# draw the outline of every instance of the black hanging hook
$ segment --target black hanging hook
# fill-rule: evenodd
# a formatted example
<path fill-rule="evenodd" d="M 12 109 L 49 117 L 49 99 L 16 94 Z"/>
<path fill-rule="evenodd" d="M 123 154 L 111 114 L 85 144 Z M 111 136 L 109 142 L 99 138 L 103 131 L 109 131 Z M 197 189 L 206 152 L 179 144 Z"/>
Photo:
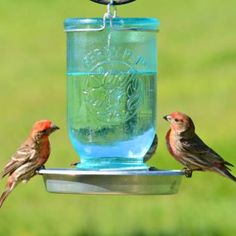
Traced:
<path fill-rule="evenodd" d="M 89 0 L 94 2 L 97 3 L 107 5 L 107 4 L 114 5 L 120 5 L 129 3 L 134 1 L 136 0 Z"/>

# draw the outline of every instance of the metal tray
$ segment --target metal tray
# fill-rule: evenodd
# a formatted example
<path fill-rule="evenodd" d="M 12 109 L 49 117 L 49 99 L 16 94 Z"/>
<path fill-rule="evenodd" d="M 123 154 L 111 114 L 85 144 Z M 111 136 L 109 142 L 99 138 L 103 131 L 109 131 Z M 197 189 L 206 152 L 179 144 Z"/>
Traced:
<path fill-rule="evenodd" d="M 123 170 L 100 171 L 96 171 L 72 169 L 40 169 L 37 174 L 43 175 L 45 185 L 48 192 L 57 193 L 86 194 L 121 194 L 144 195 L 155 195 L 174 194 L 178 192 L 182 177 L 185 173 L 180 170 L 131 170 L 127 171 Z"/>

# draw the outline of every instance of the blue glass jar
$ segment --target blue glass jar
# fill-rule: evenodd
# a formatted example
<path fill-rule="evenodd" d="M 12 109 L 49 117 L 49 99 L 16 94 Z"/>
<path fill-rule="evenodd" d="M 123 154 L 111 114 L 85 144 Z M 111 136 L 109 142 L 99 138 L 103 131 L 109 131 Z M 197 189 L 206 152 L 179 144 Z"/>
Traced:
<path fill-rule="evenodd" d="M 151 145 L 156 132 L 156 104 L 157 60 L 156 39 L 160 21 L 150 18 L 116 18 L 110 19 L 94 18 L 90 19 L 72 18 L 65 20 L 65 30 L 67 34 L 67 83 L 68 105 L 68 127 L 70 140 L 74 148 L 80 157 L 80 163 L 77 167 L 81 169 L 101 170 L 108 169 L 148 169 L 143 159 Z"/>

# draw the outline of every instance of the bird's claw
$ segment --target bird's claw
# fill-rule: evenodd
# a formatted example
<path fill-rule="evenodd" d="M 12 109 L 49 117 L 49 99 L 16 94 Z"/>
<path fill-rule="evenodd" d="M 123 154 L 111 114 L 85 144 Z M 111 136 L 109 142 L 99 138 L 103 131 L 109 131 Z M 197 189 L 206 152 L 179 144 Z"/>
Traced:
<path fill-rule="evenodd" d="M 44 165 L 41 166 L 37 169 L 38 171 L 42 169 L 46 169 Z"/>
<path fill-rule="evenodd" d="M 151 167 L 150 166 L 148 170 L 151 171 L 157 171 L 158 169 L 156 167 L 152 166 Z"/>
<path fill-rule="evenodd" d="M 187 178 L 191 178 L 192 177 L 192 173 L 193 171 L 191 169 L 185 168 L 184 167 L 183 171 L 185 175 Z"/>
<path fill-rule="evenodd" d="M 71 163 L 70 166 L 77 166 L 75 165 L 80 164 L 80 162 L 73 162 L 75 163 Z"/>

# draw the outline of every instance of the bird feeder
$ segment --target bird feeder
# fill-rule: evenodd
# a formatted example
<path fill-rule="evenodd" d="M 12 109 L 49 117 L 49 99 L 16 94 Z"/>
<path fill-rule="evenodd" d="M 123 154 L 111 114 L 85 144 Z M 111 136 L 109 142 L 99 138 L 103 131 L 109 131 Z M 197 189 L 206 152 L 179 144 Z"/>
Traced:
<path fill-rule="evenodd" d="M 117 15 L 116 5 L 128 3 L 132 0 L 91 0 L 98 3 L 107 4 L 107 10 L 102 18 L 71 18 L 65 20 L 65 31 L 67 35 L 67 91 L 68 113 L 68 129 L 70 141 L 80 160 L 74 169 L 45 169 L 39 170 L 39 174 L 43 174 L 46 187 L 49 192 L 68 193 L 105 194 L 109 193 L 118 194 L 172 194 L 177 193 L 183 172 L 176 170 L 159 170 L 149 167 L 145 162 L 145 157 L 151 148 L 156 136 L 156 126 L 157 62 L 156 38 L 159 27 L 159 20 L 152 18 L 122 18 Z"/>

